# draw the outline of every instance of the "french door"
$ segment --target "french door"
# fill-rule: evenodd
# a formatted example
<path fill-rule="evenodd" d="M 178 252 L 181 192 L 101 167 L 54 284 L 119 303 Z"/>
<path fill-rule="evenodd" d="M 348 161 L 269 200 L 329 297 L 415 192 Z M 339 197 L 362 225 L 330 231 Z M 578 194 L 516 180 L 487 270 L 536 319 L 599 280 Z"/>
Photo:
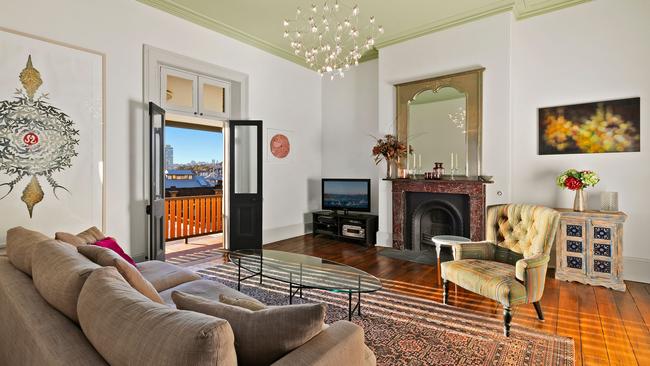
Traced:
<path fill-rule="evenodd" d="M 229 250 L 250 249 L 262 249 L 262 209 L 263 205 L 262 184 L 262 153 L 263 149 L 262 136 L 262 121 L 254 121 L 230 120 L 229 125 L 229 189 L 229 222 L 228 226 Z"/>
<path fill-rule="evenodd" d="M 149 202 L 147 208 L 147 213 L 149 217 L 149 260 L 165 260 L 165 183 L 164 150 L 165 110 L 150 101 L 149 106 L 149 144 L 150 148 L 149 155 L 149 175 L 150 181 L 149 194 Z"/>

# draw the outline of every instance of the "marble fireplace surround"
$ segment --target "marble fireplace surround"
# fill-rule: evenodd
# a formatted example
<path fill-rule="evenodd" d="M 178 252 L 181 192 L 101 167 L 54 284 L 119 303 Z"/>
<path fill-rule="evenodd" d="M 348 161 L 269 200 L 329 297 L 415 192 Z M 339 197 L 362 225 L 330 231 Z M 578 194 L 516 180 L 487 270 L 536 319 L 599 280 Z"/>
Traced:
<path fill-rule="evenodd" d="M 461 179 L 451 180 L 447 179 L 439 180 L 407 179 L 393 179 L 392 184 L 393 230 L 393 248 L 400 249 L 404 249 L 404 243 L 406 204 L 406 192 L 413 192 L 447 193 L 452 194 L 464 194 L 469 196 L 470 219 L 470 240 L 475 241 L 484 240 L 485 230 L 486 196 L 486 182 L 475 180 L 465 180 Z"/>

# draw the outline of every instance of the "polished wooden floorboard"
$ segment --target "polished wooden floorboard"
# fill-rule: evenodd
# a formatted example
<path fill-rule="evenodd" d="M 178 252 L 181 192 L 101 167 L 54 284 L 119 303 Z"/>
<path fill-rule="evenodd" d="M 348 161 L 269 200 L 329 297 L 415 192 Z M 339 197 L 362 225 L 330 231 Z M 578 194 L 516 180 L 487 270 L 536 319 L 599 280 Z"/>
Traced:
<path fill-rule="evenodd" d="M 545 332 L 573 338 L 575 342 L 576 365 L 650 365 L 650 284 L 627 281 L 628 290 L 624 292 L 555 280 L 551 275 L 547 278 L 542 305 L 546 321 L 538 321 L 532 304 L 515 307 L 513 323 L 535 328 Z M 389 258 L 378 254 L 383 248 L 368 248 L 355 244 L 337 241 L 321 236 L 306 235 L 266 245 L 264 249 L 274 249 L 316 256 L 350 265 L 368 272 L 381 279 L 386 289 L 441 302 L 442 292 L 439 266 L 426 265 Z M 452 285 L 450 289 L 449 304 L 481 312 L 490 317 L 501 318 L 503 309 L 495 302 Z"/>

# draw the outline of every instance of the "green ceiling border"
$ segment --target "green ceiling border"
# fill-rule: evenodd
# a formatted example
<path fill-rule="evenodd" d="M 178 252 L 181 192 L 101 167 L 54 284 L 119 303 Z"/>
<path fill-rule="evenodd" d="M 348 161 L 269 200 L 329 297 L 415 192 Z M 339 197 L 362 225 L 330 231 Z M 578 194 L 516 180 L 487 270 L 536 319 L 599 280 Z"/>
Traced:
<path fill-rule="evenodd" d="M 364 62 L 378 58 L 379 53 L 377 49 L 399 43 L 428 34 L 464 24 L 480 19 L 501 13 L 512 11 L 517 19 L 523 19 L 544 14 L 586 2 L 592 0 L 548 0 L 533 4 L 526 4 L 527 0 L 496 0 L 495 2 L 477 9 L 463 13 L 421 26 L 402 33 L 388 40 L 377 43 L 376 47 L 365 53 L 359 62 Z M 302 58 L 270 43 L 221 22 L 215 20 L 177 3 L 173 0 L 136 0 L 139 2 L 148 5 L 196 24 L 215 31 L 305 67 L 309 67 Z"/>
<path fill-rule="evenodd" d="M 541 15 L 590 1 L 592 0 L 566 0 L 562 1 L 554 0 L 548 0 L 538 5 L 526 5 L 526 0 L 516 0 L 514 8 L 515 15 L 516 15 L 518 20 L 529 18 L 535 16 Z"/>
<path fill-rule="evenodd" d="M 377 43 L 376 47 L 381 48 L 399 43 L 425 35 L 474 21 L 483 18 L 509 11 L 513 9 L 513 0 L 500 0 L 486 6 L 467 12 L 465 12 L 409 30 L 395 36 L 390 39 Z"/>
<path fill-rule="evenodd" d="M 139 2 L 148 5 L 196 24 L 215 31 L 280 57 L 306 67 L 307 65 L 302 58 L 294 54 L 256 37 L 223 23 L 201 14 L 191 9 L 179 4 L 172 0 L 136 0 Z"/>

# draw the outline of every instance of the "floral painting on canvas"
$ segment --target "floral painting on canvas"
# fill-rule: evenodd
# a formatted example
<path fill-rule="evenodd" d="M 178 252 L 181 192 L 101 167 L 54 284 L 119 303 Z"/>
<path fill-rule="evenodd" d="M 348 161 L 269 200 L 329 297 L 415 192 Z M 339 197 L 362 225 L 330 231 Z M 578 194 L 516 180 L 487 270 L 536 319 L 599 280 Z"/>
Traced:
<path fill-rule="evenodd" d="M 543 108 L 539 108 L 539 155 L 561 154 L 628 152 L 640 152 L 640 97 L 617 100 Z"/>

